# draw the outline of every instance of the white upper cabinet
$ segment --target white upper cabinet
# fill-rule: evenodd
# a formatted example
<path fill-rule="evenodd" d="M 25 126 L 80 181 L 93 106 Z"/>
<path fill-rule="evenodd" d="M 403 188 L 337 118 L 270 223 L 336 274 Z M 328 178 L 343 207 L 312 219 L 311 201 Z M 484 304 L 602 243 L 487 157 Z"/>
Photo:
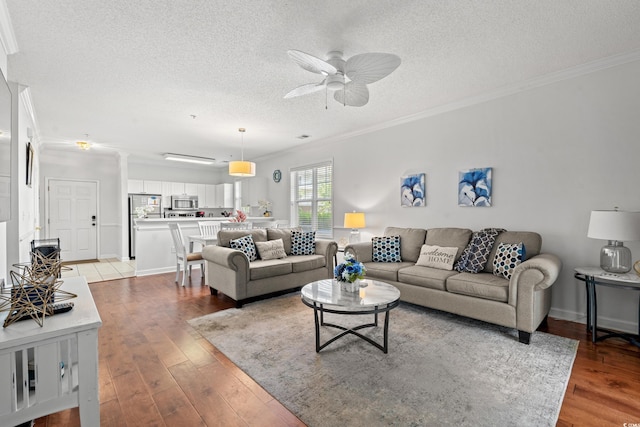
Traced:
<path fill-rule="evenodd" d="M 206 195 L 206 185 L 204 184 L 197 184 L 196 187 L 196 193 L 195 193 L 198 197 L 198 204 L 199 208 L 203 208 L 208 206 L 207 202 L 208 203 Z"/>
<path fill-rule="evenodd" d="M 128 182 L 128 193 L 140 193 L 144 192 L 143 180 L 139 180 L 129 179 Z"/>
<path fill-rule="evenodd" d="M 206 207 L 211 208 L 217 207 L 216 189 L 216 185 L 211 184 L 207 184 L 206 186 L 205 184 L 205 193 Z"/>
<path fill-rule="evenodd" d="M 144 180 L 143 183 L 143 190 L 145 193 L 154 194 L 162 194 L 162 182 L 160 181 Z"/>
<path fill-rule="evenodd" d="M 185 183 L 185 188 L 184 192 L 188 195 L 197 195 L 198 189 L 198 184 L 192 183 Z"/>
<path fill-rule="evenodd" d="M 171 191 L 171 195 L 180 195 L 185 194 L 185 183 L 181 182 L 171 182 L 170 185 Z"/>

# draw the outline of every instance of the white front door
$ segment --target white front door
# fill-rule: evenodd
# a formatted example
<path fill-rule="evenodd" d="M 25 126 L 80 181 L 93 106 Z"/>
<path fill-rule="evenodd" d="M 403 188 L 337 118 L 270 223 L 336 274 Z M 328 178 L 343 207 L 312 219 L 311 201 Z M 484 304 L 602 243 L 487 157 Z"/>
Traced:
<path fill-rule="evenodd" d="M 97 182 L 50 179 L 48 188 L 49 216 L 47 238 L 60 238 L 61 258 L 64 261 L 71 261 L 97 259 Z"/>

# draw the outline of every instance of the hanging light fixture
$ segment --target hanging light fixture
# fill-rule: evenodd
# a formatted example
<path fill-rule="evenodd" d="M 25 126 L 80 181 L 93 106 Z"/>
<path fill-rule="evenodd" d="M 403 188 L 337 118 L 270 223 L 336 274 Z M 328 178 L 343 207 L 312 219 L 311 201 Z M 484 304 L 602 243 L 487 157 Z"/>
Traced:
<path fill-rule="evenodd" d="M 229 162 L 229 175 L 233 176 L 244 177 L 251 177 L 255 176 L 256 167 L 254 162 L 244 161 L 243 154 L 243 136 L 246 129 L 244 128 L 240 128 L 238 129 L 241 134 L 241 161 L 233 161 Z"/>

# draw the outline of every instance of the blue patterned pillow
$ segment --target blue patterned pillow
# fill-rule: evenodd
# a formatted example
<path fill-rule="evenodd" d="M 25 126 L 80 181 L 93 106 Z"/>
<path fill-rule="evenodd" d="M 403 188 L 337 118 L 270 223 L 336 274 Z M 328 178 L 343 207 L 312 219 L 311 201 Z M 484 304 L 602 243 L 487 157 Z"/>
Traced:
<path fill-rule="evenodd" d="M 386 236 L 382 237 L 372 237 L 373 255 L 372 260 L 375 262 L 401 262 L 400 243 L 400 236 Z"/>
<path fill-rule="evenodd" d="M 498 235 L 506 230 L 495 228 L 487 228 L 473 233 L 470 241 L 463 251 L 461 256 L 454 266 L 454 270 L 461 272 L 465 272 L 478 273 L 484 269 L 493 246 Z"/>
<path fill-rule="evenodd" d="M 230 240 L 230 248 L 242 251 L 247 257 L 249 261 L 253 261 L 257 260 L 257 254 L 254 242 L 251 235 L 247 235 L 240 238 Z"/>
<path fill-rule="evenodd" d="M 291 233 L 291 242 L 292 240 L 291 253 L 293 255 L 310 255 L 315 254 L 315 231 L 306 232 L 293 230 Z"/>
<path fill-rule="evenodd" d="M 522 242 L 515 244 L 510 244 L 500 243 L 496 252 L 493 262 L 493 275 L 502 276 L 507 279 L 510 279 L 513 272 L 516 267 L 525 260 L 526 256 L 525 246 Z"/>

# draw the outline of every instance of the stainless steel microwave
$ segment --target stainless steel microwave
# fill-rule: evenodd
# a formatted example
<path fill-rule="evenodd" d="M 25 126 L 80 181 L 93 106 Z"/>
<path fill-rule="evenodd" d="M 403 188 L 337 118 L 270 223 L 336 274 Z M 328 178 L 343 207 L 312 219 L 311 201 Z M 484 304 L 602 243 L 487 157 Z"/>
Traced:
<path fill-rule="evenodd" d="M 198 196 L 184 195 L 171 195 L 171 209 L 176 210 L 187 210 L 198 209 Z"/>

